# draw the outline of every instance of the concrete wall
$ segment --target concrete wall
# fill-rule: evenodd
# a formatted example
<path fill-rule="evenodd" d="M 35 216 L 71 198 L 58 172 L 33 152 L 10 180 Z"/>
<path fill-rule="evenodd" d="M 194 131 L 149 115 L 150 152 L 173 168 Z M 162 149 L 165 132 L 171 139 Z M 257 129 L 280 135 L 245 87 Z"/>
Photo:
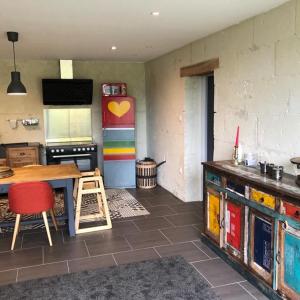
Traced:
<path fill-rule="evenodd" d="M 183 125 L 185 121 L 184 101 L 185 97 L 184 86 L 185 79 L 179 77 L 179 68 L 213 58 L 220 57 L 220 68 L 215 71 L 215 124 L 214 128 L 215 136 L 215 160 L 230 159 L 237 125 L 241 127 L 240 139 L 245 151 L 257 152 L 260 158 L 272 162 L 284 165 L 288 171 L 292 172 L 289 158 L 300 155 L 300 139 L 297 137 L 300 127 L 300 1 L 292 1 L 267 13 L 257 16 L 239 24 L 195 42 L 173 52 L 146 63 L 146 91 L 148 114 L 148 154 L 158 160 L 167 155 L 167 163 L 160 170 L 159 183 L 179 197 L 185 200 L 184 173 L 184 158 L 185 154 Z"/>
<path fill-rule="evenodd" d="M 17 60 L 18 70 L 21 72 L 22 80 L 27 89 L 28 95 L 20 97 L 16 96 L 7 96 L 6 91 L 8 85 L 10 81 L 10 73 L 12 69 L 12 60 L 0 60 L 0 143 L 25 142 L 45 142 L 44 129 L 42 95 L 41 78 L 59 78 L 60 74 L 59 65 L 59 61 Z M 144 64 L 140 63 L 122 63 L 91 61 L 73 61 L 74 78 L 89 78 L 94 80 L 94 90 L 92 110 L 92 123 L 94 140 L 101 145 L 102 139 L 101 120 L 100 83 L 105 82 L 126 82 L 128 85 L 128 94 L 137 98 L 137 154 L 140 159 L 147 155 L 146 142 L 146 111 L 145 88 L 145 77 Z M 10 129 L 7 119 L 23 119 L 31 116 L 40 118 L 40 125 L 36 128 L 25 128 L 20 124 L 17 129 Z"/>

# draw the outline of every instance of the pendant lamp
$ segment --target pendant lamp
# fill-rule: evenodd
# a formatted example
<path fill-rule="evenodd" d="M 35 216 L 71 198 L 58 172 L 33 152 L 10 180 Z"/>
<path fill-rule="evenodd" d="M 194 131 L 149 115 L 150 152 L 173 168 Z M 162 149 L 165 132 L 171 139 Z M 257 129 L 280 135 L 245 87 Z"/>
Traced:
<path fill-rule="evenodd" d="M 7 32 L 8 41 L 12 42 L 13 46 L 14 69 L 15 70 L 11 72 L 11 81 L 7 89 L 7 94 L 10 95 L 25 95 L 27 94 L 25 86 L 22 84 L 21 79 L 20 72 L 17 72 L 16 68 L 15 55 L 15 48 L 14 43 L 18 41 L 18 33 L 16 32 Z"/>

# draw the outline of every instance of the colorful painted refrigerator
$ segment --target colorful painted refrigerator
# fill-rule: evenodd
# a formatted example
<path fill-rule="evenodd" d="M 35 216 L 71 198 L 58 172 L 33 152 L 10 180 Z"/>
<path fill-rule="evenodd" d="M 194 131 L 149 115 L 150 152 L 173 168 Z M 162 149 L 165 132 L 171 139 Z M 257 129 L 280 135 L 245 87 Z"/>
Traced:
<path fill-rule="evenodd" d="M 106 187 L 113 188 L 134 188 L 136 184 L 135 161 L 136 157 L 135 152 L 135 100 L 133 97 L 123 96 L 106 96 L 102 95 L 102 116 L 103 138 L 103 154 L 104 166 L 103 170 L 104 176 L 104 183 Z"/>

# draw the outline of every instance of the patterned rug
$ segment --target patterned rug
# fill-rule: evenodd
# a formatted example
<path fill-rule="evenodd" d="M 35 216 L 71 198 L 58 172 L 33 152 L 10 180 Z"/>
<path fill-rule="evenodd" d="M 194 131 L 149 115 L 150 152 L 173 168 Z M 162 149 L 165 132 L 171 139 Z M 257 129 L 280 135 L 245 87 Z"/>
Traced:
<path fill-rule="evenodd" d="M 130 217 L 141 216 L 150 214 L 127 190 L 121 189 L 106 189 L 106 195 L 110 212 L 111 220 L 122 219 Z M 96 194 L 83 195 L 81 214 L 83 219 L 85 215 L 96 214 L 98 213 L 98 206 L 96 196 Z M 7 195 L 3 195 L 0 199 L 0 233 L 1 231 L 1 222 L 15 222 L 15 214 L 14 214 L 8 210 L 8 206 Z M 55 195 L 55 205 L 54 212 L 56 217 L 63 216 L 64 214 L 64 194 L 62 190 L 56 190 Z M 43 224 L 29 224 L 31 225 L 22 226 L 22 230 L 40 228 L 44 226 Z M 41 215 L 22 215 L 22 220 L 29 220 L 40 219 Z M 12 227 L 2 228 L 2 231 L 13 231 Z M 106 220 L 96 217 L 93 221 L 101 222 Z M 90 218 L 87 222 L 91 222 Z M 80 222 L 85 222 L 84 219 Z"/>

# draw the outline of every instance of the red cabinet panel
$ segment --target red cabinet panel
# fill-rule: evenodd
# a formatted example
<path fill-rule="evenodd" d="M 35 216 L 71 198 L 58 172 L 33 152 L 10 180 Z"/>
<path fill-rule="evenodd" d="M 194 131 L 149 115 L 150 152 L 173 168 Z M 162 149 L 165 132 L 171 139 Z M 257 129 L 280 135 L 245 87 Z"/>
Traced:
<path fill-rule="evenodd" d="M 227 224 L 226 233 L 227 243 L 233 247 L 238 250 L 240 250 L 241 244 L 241 206 L 235 204 L 231 202 L 227 202 L 227 212 L 226 210 L 227 218 L 226 217 Z"/>
<path fill-rule="evenodd" d="M 134 98 L 130 97 L 110 97 L 102 97 L 102 128 L 112 128 L 116 127 L 123 128 L 135 128 L 135 102 Z"/>

